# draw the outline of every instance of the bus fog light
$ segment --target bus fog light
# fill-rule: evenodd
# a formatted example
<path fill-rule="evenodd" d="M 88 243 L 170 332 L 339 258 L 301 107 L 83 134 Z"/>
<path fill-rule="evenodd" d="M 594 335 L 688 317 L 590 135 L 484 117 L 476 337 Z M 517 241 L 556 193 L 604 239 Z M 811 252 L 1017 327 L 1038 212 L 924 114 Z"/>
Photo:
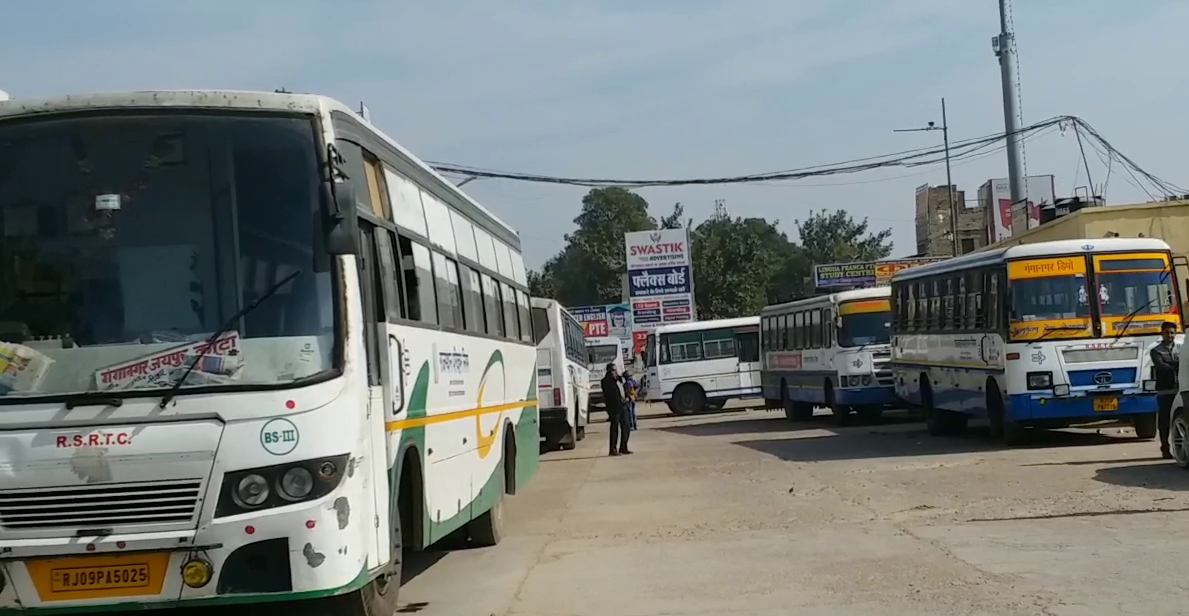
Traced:
<path fill-rule="evenodd" d="M 306 469 L 302 467 L 294 467 L 285 472 L 282 476 L 279 482 L 279 492 L 282 497 L 291 500 L 298 500 L 304 498 L 310 494 L 314 485 L 314 479 L 310 472 Z"/>
<path fill-rule="evenodd" d="M 213 577 L 213 567 L 208 561 L 201 559 L 191 559 L 182 566 L 182 579 L 186 586 L 197 589 L 205 587 L 210 582 Z"/>
<path fill-rule="evenodd" d="M 238 483 L 234 493 L 234 497 L 236 501 L 241 507 L 248 508 L 256 507 L 263 504 L 268 499 L 270 492 L 268 483 L 262 475 L 254 474 L 250 474 L 243 477 Z"/>
<path fill-rule="evenodd" d="M 1144 380 L 1142 384 L 1144 389 L 1142 390 L 1150 392 L 1156 391 L 1156 382 L 1153 380 Z"/>
<path fill-rule="evenodd" d="M 863 386 L 867 386 L 871 384 L 871 376 L 869 375 L 863 375 L 861 378 Z"/>
<path fill-rule="evenodd" d="M 1063 385 L 1057 385 L 1053 387 L 1054 395 L 1059 396 L 1065 396 L 1069 395 L 1070 391 L 1069 385 L 1061 384 Z"/>

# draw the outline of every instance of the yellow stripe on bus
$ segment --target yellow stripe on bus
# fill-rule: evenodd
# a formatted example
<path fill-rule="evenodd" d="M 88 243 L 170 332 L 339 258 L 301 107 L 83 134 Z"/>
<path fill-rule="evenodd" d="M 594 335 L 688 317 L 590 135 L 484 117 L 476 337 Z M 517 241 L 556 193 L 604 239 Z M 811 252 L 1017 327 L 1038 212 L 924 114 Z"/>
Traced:
<path fill-rule="evenodd" d="M 398 420 L 386 422 L 386 431 L 392 431 L 415 428 L 440 423 L 444 423 L 461 419 L 472 418 L 490 414 L 522 409 L 537 404 L 537 400 L 527 400 L 519 402 L 482 407 L 416 418 Z"/>
<path fill-rule="evenodd" d="M 845 316 L 855 314 L 886 312 L 890 312 L 890 300 L 885 299 L 879 300 L 855 301 L 841 303 L 838 310 L 840 316 Z"/>

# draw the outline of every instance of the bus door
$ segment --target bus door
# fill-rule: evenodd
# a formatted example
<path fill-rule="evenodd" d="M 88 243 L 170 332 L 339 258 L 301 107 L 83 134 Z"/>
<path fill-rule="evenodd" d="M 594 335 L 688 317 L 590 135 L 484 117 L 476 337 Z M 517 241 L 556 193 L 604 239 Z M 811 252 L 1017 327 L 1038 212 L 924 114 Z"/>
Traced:
<path fill-rule="evenodd" d="M 735 346 L 738 359 L 738 369 L 739 386 L 746 394 L 748 390 L 760 388 L 761 384 L 761 370 L 759 344 L 759 333 L 758 326 L 739 329 L 735 333 Z"/>

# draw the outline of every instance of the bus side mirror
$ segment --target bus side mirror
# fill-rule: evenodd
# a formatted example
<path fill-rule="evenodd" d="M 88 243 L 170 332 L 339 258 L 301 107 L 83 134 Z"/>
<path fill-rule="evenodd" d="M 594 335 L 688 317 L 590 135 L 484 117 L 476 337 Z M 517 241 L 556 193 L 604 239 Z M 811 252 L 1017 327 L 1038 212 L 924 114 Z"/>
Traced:
<path fill-rule="evenodd" d="M 340 256 L 358 254 L 358 217 L 356 211 L 355 191 L 353 185 L 347 181 L 340 182 L 323 182 L 323 195 L 329 214 L 325 228 L 326 242 L 326 251 L 330 254 Z"/>

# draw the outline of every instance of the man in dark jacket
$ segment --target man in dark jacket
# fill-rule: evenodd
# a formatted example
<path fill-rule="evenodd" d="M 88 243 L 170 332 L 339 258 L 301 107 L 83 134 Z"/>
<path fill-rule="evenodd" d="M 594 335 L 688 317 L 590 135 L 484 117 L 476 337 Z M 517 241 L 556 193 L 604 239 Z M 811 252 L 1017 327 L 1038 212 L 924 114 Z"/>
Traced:
<path fill-rule="evenodd" d="M 1158 403 L 1158 425 L 1162 458 L 1172 458 L 1169 447 L 1170 417 L 1172 402 L 1178 390 L 1179 357 L 1175 347 L 1176 324 L 1166 321 L 1161 328 L 1161 341 L 1150 352 L 1153 365 L 1153 370 Z"/>
<path fill-rule="evenodd" d="M 613 456 L 629 454 L 633 453 L 628 449 L 628 442 L 630 431 L 626 413 L 624 396 L 619 384 L 620 378 L 613 362 L 606 365 L 606 372 L 600 383 L 606 409 L 608 413 L 610 428 L 610 448 L 609 455 Z"/>

